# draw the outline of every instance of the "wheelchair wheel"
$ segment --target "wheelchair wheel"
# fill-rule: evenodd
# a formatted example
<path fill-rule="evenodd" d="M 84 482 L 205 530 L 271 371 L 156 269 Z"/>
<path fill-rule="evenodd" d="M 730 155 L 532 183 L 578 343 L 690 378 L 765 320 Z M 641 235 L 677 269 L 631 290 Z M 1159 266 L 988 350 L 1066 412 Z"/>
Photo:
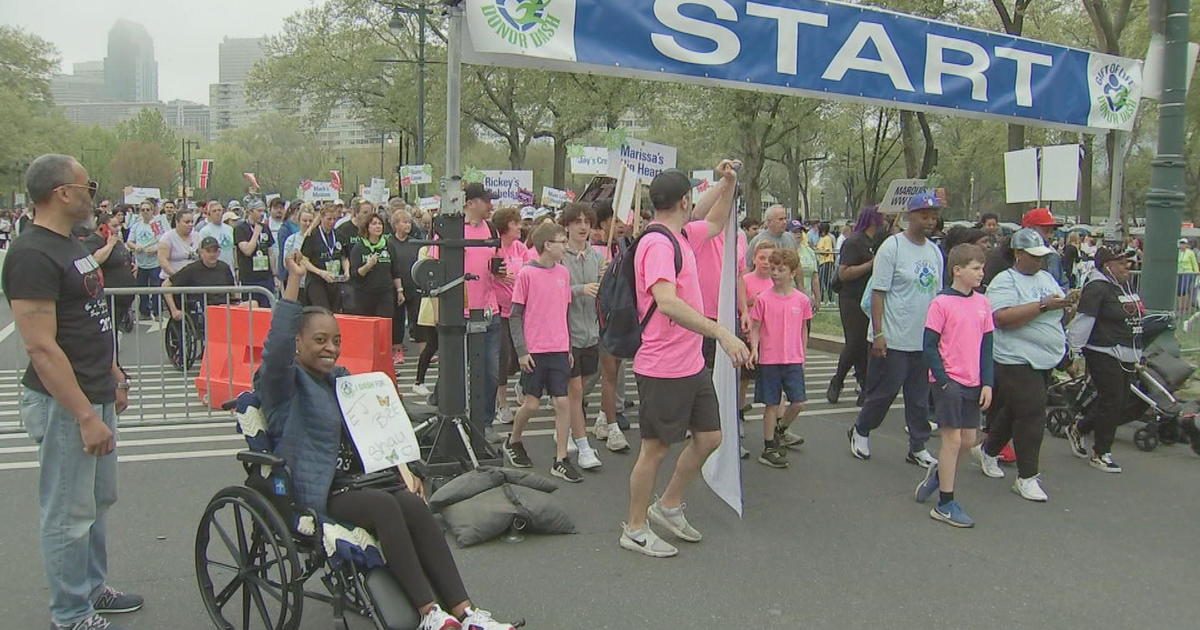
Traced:
<path fill-rule="evenodd" d="M 1055 437 L 1060 438 L 1065 438 L 1067 429 L 1074 421 L 1073 415 L 1069 409 L 1064 407 L 1060 407 L 1049 410 L 1046 417 L 1046 426 L 1049 433 Z"/>
<path fill-rule="evenodd" d="M 189 371 L 203 355 L 203 333 L 196 324 L 191 314 L 185 314 L 181 320 L 169 319 L 164 329 L 164 349 L 172 366 L 180 370 Z"/>
<path fill-rule="evenodd" d="M 1147 452 L 1153 451 L 1159 445 L 1159 438 L 1156 432 L 1151 427 L 1142 427 L 1137 430 L 1134 435 L 1134 442 L 1136 447 L 1141 450 Z"/>
<path fill-rule="evenodd" d="M 250 488 L 232 486 L 219 491 L 209 503 L 198 527 L 195 544 L 195 569 L 202 600 L 216 628 L 224 630 L 293 630 L 299 626 L 304 596 L 300 561 L 289 527 L 264 496 Z"/>

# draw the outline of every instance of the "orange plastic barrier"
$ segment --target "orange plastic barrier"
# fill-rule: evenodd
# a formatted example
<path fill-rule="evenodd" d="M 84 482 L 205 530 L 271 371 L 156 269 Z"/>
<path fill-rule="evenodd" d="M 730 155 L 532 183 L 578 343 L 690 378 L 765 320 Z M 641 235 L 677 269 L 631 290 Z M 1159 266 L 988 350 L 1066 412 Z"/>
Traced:
<path fill-rule="evenodd" d="M 230 307 L 210 305 L 206 315 L 206 346 L 199 375 L 195 382 L 200 399 L 213 409 L 219 409 L 223 403 L 252 388 L 253 374 L 261 366 L 263 347 L 270 327 L 271 310 L 263 308 L 250 309 L 247 303 Z M 391 349 L 392 319 L 346 315 L 336 315 L 342 337 L 341 354 L 337 363 L 355 374 L 379 371 L 387 374 L 395 381 Z"/>

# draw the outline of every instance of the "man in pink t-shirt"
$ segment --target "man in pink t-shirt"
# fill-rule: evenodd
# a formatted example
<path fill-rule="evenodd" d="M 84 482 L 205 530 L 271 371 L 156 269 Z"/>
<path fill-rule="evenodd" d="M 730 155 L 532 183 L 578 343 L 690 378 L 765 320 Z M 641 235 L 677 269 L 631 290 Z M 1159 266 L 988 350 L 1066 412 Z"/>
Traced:
<path fill-rule="evenodd" d="M 754 401 L 766 405 L 763 424 L 764 450 L 758 462 L 776 468 L 788 467 L 787 448 L 798 446 L 805 440 L 787 430 L 803 409 L 806 396 L 804 370 L 807 323 L 813 316 L 811 303 L 806 295 L 795 288 L 793 278 L 800 264 L 798 253 L 790 249 L 773 249 L 769 256 L 772 288 L 758 294 L 750 311 L 752 351 L 750 361 L 758 366 Z M 789 405 L 780 418 L 781 399 L 786 392 Z"/>
<path fill-rule="evenodd" d="M 707 221 L 699 219 L 689 222 L 684 228 L 683 232 L 694 252 L 699 277 L 703 308 L 702 312 L 708 319 L 718 320 L 719 293 L 725 243 L 725 232 L 710 236 Z M 737 313 L 744 319 L 747 315 L 744 289 L 741 285 L 741 276 L 746 270 L 746 251 L 747 247 L 744 235 L 739 230 L 736 248 L 736 271 L 738 279 L 737 296 Z M 705 338 L 701 344 L 706 367 L 712 369 L 715 357 L 716 343 L 714 339 Z"/>
<path fill-rule="evenodd" d="M 671 168 L 654 177 L 648 192 L 655 209 L 654 219 L 634 247 L 635 290 L 639 317 L 644 318 L 653 305 L 656 309 L 646 325 L 633 364 L 641 406 L 639 415 L 641 447 L 631 475 L 629 519 L 623 526 L 619 541 L 620 547 L 654 557 L 671 557 L 679 551 L 654 533 L 647 520 L 688 542 L 699 542 L 702 535 L 687 522 L 682 507 L 683 494 L 709 455 L 721 445 L 721 428 L 716 393 L 701 352 L 701 337 L 715 337 L 737 366 L 745 363 L 749 356 L 747 346 L 732 333 L 704 316 L 699 274 L 693 247 L 681 232 L 694 213 L 690 197 L 694 183 L 681 171 Z M 724 160 L 715 168 L 720 179 L 700 203 L 705 212 L 708 240 L 723 231 L 732 214 L 737 162 Z M 690 429 L 691 439 L 680 455 L 670 482 L 658 502 L 650 503 L 658 471 L 671 444 L 683 441 Z M 676 246 L 683 262 L 677 272 L 675 261 Z"/>

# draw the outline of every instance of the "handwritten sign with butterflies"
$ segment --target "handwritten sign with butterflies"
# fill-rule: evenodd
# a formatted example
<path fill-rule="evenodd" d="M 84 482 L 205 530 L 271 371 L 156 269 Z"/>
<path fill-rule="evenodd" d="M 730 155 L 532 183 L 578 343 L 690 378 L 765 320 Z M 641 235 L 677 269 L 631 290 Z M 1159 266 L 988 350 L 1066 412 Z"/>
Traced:
<path fill-rule="evenodd" d="M 409 418 L 403 406 L 392 381 L 382 371 L 341 377 L 336 380 L 337 398 L 352 439 L 362 460 L 365 472 L 370 473 L 417 460 L 420 456 L 419 445 Z"/>

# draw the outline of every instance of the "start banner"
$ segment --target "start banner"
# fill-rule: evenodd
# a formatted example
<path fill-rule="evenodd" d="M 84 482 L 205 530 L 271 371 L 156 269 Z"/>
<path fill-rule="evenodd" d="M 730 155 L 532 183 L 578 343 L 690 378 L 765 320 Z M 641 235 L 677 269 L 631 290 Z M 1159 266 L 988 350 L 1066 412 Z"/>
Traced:
<path fill-rule="evenodd" d="M 463 53 L 467 62 L 686 82 L 838 100 L 1088 132 L 1132 128 L 1142 93 L 1142 62 L 903 14 L 879 8 L 820 0 L 644 0 L 639 3 L 615 0 L 555 0 L 549 3 L 512 0 L 465 0 L 466 36 Z"/>

